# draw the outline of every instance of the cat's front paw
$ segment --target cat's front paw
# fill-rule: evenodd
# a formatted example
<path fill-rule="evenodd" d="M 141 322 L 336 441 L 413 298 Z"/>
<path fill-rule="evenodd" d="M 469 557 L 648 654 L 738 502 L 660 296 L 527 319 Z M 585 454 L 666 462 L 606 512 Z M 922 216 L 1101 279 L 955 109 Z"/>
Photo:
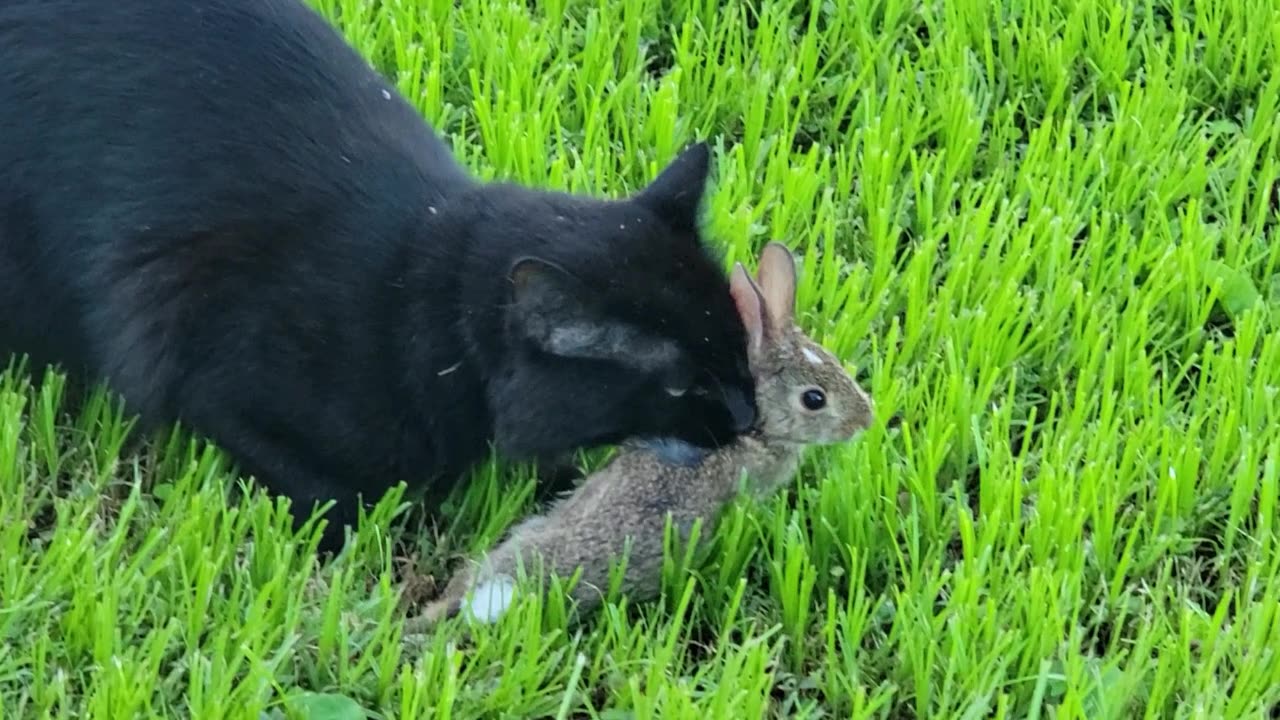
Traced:
<path fill-rule="evenodd" d="M 583 470 L 574 461 L 573 457 L 567 454 L 539 464 L 538 476 L 535 491 L 535 501 L 543 502 L 572 491 L 575 489 L 584 476 Z"/>

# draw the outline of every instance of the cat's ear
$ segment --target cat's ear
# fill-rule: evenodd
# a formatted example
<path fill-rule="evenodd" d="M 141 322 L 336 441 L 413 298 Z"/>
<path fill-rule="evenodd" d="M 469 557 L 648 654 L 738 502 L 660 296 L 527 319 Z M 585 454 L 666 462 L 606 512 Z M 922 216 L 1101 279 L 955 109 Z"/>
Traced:
<path fill-rule="evenodd" d="M 696 230 L 701 204 L 706 188 L 710 166 L 710 151 L 706 142 L 697 142 L 686 149 L 669 164 L 650 184 L 636 195 L 635 201 L 651 210 L 667 223 L 677 230 L 691 232 Z"/>
<path fill-rule="evenodd" d="M 561 357 L 612 361 L 646 372 L 659 372 L 677 361 L 680 352 L 672 341 L 654 337 L 633 325 L 610 317 L 593 297 L 592 293 L 570 274 L 555 264 L 534 257 L 524 257 L 514 263 L 509 274 L 512 290 L 511 318 L 514 332 L 544 352 Z"/>

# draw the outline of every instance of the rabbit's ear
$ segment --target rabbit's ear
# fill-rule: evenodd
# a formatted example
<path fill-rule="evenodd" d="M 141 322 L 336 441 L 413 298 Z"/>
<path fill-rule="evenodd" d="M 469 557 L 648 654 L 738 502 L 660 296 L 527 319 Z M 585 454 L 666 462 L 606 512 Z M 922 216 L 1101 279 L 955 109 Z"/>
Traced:
<path fill-rule="evenodd" d="M 769 329 L 780 336 L 789 332 L 794 324 L 794 317 L 796 289 L 796 267 L 792 253 L 783 245 L 777 242 L 770 242 L 763 249 L 759 263 L 757 274 L 768 317 Z"/>
<path fill-rule="evenodd" d="M 742 264 L 738 261 L 735 265 L 730 278 L 730 292 L 747 333 L 749 353 L 754 354 L 762 351 L 764 336 L 764 313 L 763 298 L 760 291 Z"/>

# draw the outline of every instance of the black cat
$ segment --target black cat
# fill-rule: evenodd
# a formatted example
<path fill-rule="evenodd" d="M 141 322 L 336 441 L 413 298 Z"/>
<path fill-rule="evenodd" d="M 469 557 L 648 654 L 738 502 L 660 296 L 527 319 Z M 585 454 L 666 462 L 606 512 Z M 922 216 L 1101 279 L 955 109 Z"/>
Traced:
<path fill-rule="evenodd" d="M 36 367 L 50 363 L 113 387 L 149 428 L 180 420 L 226 449 L 242 469 L 308 512 L 314 502 L 337 500 L 323 547 L 336 548 L 360 501 L 373 502 L 397 481 L 440 489 L 487 455 L 491 443 L 509 459 L 544 459 L 630 437 L 649 437 L 707 448 L 728 440 L 754 421 L 753 384 L 745 361 L 745 338 L 720 263 L 709 255 L 696 226 L 709 163 L 705 145 L 690 147 L 644 190 L 625 200 L 602 200 L 478 181 L 459 166 L 430 126 L 322 17 L 297 0 L 8 0 L 0 4 L 0 354 L 27 353 Z"/>

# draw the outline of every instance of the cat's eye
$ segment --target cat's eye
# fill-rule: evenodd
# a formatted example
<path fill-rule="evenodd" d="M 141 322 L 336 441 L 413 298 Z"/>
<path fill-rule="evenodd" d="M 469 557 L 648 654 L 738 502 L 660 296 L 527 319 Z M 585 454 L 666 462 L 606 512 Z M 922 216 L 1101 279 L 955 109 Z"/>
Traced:
<path fill-rule="evenodd" d="M 673 398 L 680 398 L 696 390 L 697 380 L 695 373 L 692 368 L 681 362 L 664 373 L 660 381 L 666 394 Z"/>
<path fill-rule="evenodd" d="M 668 386 L 664 388 L 667 394 L 672 397 L 677 398 L 682 397 L 687 394 L 691 394 L 697 397 L 704 397 L 709 393 L 704 386 L 698 385 L 693 386 Z"/>
<path fill-rule="evenodd" d="M 820 389 L 809 389 L 804 391 L 801 397 L 801 401 L 804 407 L 811 411 L 817 411 L 822 409 L 826 404 L 826 396 Z"/>

